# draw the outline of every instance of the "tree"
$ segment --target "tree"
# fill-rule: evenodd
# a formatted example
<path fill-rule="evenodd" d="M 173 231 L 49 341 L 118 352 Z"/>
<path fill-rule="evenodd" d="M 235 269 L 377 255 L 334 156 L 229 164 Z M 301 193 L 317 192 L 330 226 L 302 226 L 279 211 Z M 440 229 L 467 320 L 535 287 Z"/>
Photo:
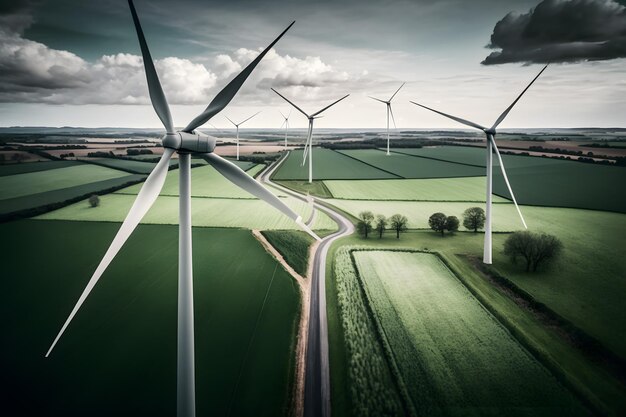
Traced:
<path fill-rule="evenodd" d="M 360 234 L 364 235 L 365 238 L 367 238 L 369 233 L 372 229 L 372 223 L 374 219 L 374 214 L 368 210 L 363 212 L 359 213 L 359 221 L 357 225 L 357 229 Z"/>
<path fill-rule="evenodd" d="M 382 238 L 382 236 L 387 227 L 388 223 L 388 221 L 385 216 L 381 215 L 377 215 L 376 218 L 376 223 L 375 228 L 376 230 L 379 234 L 379 238 Z"/>
<path fill-rule="evenodd" d="M 472 207 L 465 210 L 463 214 L 463 225 L 467 230 L 472 230 L 476 233 L 480 229 L 484 227 L 486 217 L 483 209 L 479 207 Z"/>
<path fill-rule="evenodd" d="M 98 195 L 94 194 L 89 197 L 89 203 L 92 208 L 95 207 L 99 206 L 100 202 Z"/>
<path fill-rule="evenodd" d="M 399 214 L 395 214 L 391 216 L 389 220 L 389 224 L 391 228 L 392 229 L 396 231 L 396 236 L 399 240 L 399 237 L 400 233 L 405 231 L 407 230 L 407 226 L 408 220 L 405 216 Z"/>
<path fill-rule="evenodd" d="M 446 230 L 447 230 L 452 233 L 458 231 L 460 221 L 459 220 L 456 216 L 448 216 L 446 219 L 446 225 L 445 223 Z"/>
<path fill-rule="evenodd" d="M 444 232 L 446 229 L 446 224 L 447 216 L 443 213 L 438 212 L 431 215 L 428 222 L 431 229 L 437 232 L 440 232 L 443 237 Z"/>
<path fill-rule="evenodd" d="M 528 231 L 516 232 L 509 236 L 505 242 L 504 247 L 504 253 L 510 257 L 512 262 L 516 263 L 517 257 L 522 257 L 526 263 L 526 271 L 536 271 L 538 267 L 557 258 L 561 252 L 563 247 L 562 243 L 557 237 L 543 233 L 539 234 Z"/>

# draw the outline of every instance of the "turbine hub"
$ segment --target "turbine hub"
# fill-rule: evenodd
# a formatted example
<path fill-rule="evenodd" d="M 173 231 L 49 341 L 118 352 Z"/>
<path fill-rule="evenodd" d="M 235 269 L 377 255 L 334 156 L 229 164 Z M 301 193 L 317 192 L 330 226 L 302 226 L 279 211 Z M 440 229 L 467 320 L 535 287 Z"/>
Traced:
<path fill-rule="evenodd" d="M 488 128 L 490 129 L 486 129 L 483 131 L 487 134 L 494 136 L 496 135 L 496 130 L 493 128 Z"/>
<path fill-rule="evenodd" d="M 182 143 L 182 141 L 181 137 L 179 133 L 168 133 L 162 137 L 162 144 L 164 148 L 170 148 L 175 150 L 179 149 Z"/>

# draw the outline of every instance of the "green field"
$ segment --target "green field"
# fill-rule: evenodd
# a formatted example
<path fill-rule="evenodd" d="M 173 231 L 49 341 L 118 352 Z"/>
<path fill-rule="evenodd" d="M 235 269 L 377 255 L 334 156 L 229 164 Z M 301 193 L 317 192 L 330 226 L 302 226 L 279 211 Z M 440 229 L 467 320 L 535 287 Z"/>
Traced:
<path fill-rule="evenodd" d="M 298 230 L 299 228 L 293 221 L 263 201 L 255 199 L 205 198 L 193 197 L 191 205 L 192 222 L 194 226 L 257 229 L 281 229 Z M 119 222 L 123 221 L 136 197 L 134 194 L 123 194 L 113 193 L 101 197 L 100 207 L 91 208 L 85 200 L 55 211 L 40 215 L 37 219 Z M 141 222 L 147 224 L 178 224 L 179 216 L 179 200 L 177 196 L 160 196 Z M 302 216 L 305 220 L 309 218 L 311 209 L 307 203 L 292 197 L 284 198 L 285 203 Z M 323 213 L 318 213 L 313 226 L 314 229 L 336 229 L 336 223 Z"/>
<path fill-rule="evenodd" d="M 191 192 L 193 197 L 222 198 L 256 199 L 251 194 L 234 185 L 210 166 L 204 166 L 191 169 Z M 175 170 L 169 172 L 160 196 L 179 196 L 179 170 Z M 137 194 L 143 184 L 138 184 L 119 191 L 117 192 L 121 194 Z M 247 172 L 252 176 L 264 167 L 264 165 L 260 165 L 251 169 Z"/>
<path fill-rule="evenodd" d="M 0 311 L 4 318 L 2 328 L 4 340 L 0 362 L 2 368 L 3 414 L 13 416 L 58 415 L 122 416 L 173 416 L 176 411 L 176 344 L 178 227 L 141 225 L 115 259 L 49 358 L 45 359 L 44 354 L 78 297 L 118 228 L 119 224 L 27 220 L 0 225 L 1 235 L 13 237 L 2 241 L 3 276 L 12 277 L 2 281 Z M 246 230 L 193 228 L 196 349 L 196 398 L 198 415 L 267 416 L 286 415 L 291 396 L 296 328 L 300 309 L 298 289 L 293 280 Z M 33 262 L 32 254 L 37 254 L 37 262 Z"/>
<path fill-rule="evenodd" d="M 471 294 L 435 255 L 419 253 L 376 251 L 355 251 L 353 256 L 373 309 L 381 324 L 399 370 L 418 414 L 432 416 L 469 415 L 544 416 L 569 415 L 585 415 L 580 405 L 502 326 Z"/>
<path fill-rule="evenodd" d="M 503 160 L 515 195 L 519 203 L 531 205 L 583 208 L 621 212 L 626 212 L 626 195 L 622 193 L 615 193 L 615 189 L 626 182 L 626 169 L 621 167 L 592 164 L 548 158 L 513 155 L 503 155 Z M 399 154 L 420 156 L 419 161 L 439 162 L 428 158 L 457 163 L 467 163 L 485 166 L 485 148 L 448 146 L 414 149 L 400 149 L 393 151 Z M 496 158 L 494 155 L 494 193 L 509 199 L 509 195 Z"/>
<path fill-rule="evenodd" d="M 123 177 L 129 173 L 99 166 L 82 164 L 72 166 L 44 171 L 32 172 L 0 177 L 0 200 L 4 200 L 34 194 L 76 186 L 98 181 Z"/>
<path fill-rule="evenodd" d="M 21 174 L 48 170 L 53 169 L 69 167 L 71 166 L 80 165 L 80 163 L 75 161 L 44 161 L 40 162 L 35 162 L 23 163 L 0 165 L 0 177 L 10 175 Z"/>
<path fill-rule="evenodd" d="M 402 178 L 442 178 L 455 177 L 484 176 L 485 172 L 484 168 L 428 159 L 420 158 L 393 152 L 388 157 L 384 151 L 371 149 L 363 150 L 345 150 L 339 151 L 343 154 L 386 171 L 390 172 Z"/>
<path fill-rule="evenodd" d="M 283 257 L 288 264 L 298 273 L 303 276 L 306 276 L 309 260 L 309 247 L 314 242 L 313 238 L 304 232 L 298 231 L 270 230 L 261 232 L 268 241 Z"/>
<path fill-rule="evenodd" d="M 485 191 L 486 177 L 467 177 L 461 178 L 415 179 L 393 180 L 328 180 L 323 182 L 334 198 L 352 200 L 384 200 L 407 201 L 446 201 L 485 202 Z M 493 201 L 497 203 L 510 201 L 498 196 L 494 196 Z"/>
<path fill-rule="evenodd" d="M 313 177 L 315 180 L 338 179 L 374 179 L 399 178 L 395 175 L 376 168 L 332 150 L 314 147 L 313 150 Z M 302 150 L 295 150 L 290 152 L 288 157 L 274 174 L 272 178 L 275 180 L 308 180 L 308 162 L 302 167 Z"/>
<path fill-rule="evenodd" d="M 111 168 L 139 174 L 149 174 L 157 164 L 153 162 L 143 162 L 129 159 L 107 158 L 89 158 L 86 162 Z M 170 166 L 178 167 L 178 160 L 170 160 Z"/>

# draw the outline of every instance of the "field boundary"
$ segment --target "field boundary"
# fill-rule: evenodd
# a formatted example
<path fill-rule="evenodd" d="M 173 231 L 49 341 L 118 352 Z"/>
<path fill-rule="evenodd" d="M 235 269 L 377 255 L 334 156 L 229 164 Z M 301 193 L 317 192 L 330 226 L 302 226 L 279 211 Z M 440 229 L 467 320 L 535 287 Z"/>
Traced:
<path fill-rule="evenodd" d="M 452 163 L 460 165 L 475 167 L 480 168 L 486 168 L 486 166 L 484 165 L 478 165 L 460 162 L 447 160 L 443 159 L 412 154 L 396 150 L 391 150 L 391 152 L 418 158 L 428 159 L 443 162 Z M 380 150 L 380 147 L 376 149 Z M 412 148 L 415 149 L 420 149 L 418 148 Z"/>
<path fill-rule="evenodd" d="M 406 179 L 406 178 L 390 171 L 384 170 L 386 169 L 381 168 L 369 163 L 352 156 L 344 153 L 338 150 L 330 149 L 332 151 L 340 154 L 343 156 L 347 157 L 376 169 L 387 173 L 392 175 L 398 178 L 387 178 L 390 179 Z"/>

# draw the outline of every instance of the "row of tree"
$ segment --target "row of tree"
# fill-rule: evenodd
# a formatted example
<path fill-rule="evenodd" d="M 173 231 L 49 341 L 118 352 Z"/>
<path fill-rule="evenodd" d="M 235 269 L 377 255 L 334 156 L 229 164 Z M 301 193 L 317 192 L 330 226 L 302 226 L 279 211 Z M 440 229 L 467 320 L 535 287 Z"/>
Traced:
<path fill-rule="evenodd" d="M 357 227 L 357 231 L 366 238 L 374 231 L 377 233 L 379 238 L 381 238 L 386 230 L 392 230 L 396 232 L 396 237 L 399 238 L 401 233 L 407 230 L 408 218 L 400 214 L 395 214 L 388 218 L 382 215 L 375 215 L 370 211 L 365 211 L 360 213 L 359 212 Z"/>
<path fill-rule="evenodd" d="M 431 215 L 428 222 L 431 229 L 439 233 L 443 236 L 445 231 L 453 233 L 459 230 L 460 220 L 455 216 L 446 216 L 444 213 L 438 212 Z M 485 213 L 483 209 L 479 207 L 472 207 L 465 210 L 463 214 L 463 225 L 467 230 L 472 230 L 476 233 L 478 230 L 483 228 L 485 223 Z"/>

